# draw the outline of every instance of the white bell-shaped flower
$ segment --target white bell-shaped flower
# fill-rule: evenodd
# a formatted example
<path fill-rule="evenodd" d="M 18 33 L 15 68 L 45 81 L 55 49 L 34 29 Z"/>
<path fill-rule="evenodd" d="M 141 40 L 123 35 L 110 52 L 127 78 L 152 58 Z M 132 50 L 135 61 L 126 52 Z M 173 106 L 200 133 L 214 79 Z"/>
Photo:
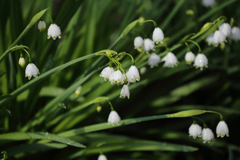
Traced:
<path fill-rule="evenodd" d="M 194 63 L 194 65 L 197 69 L 199 67 L 201 71 L 203 68 L 204 67 L 208 67 L 208 60 L 206 56 L 202 53 L 199 53 L 196 57 Z"/>
<path fill-rule="evenodd" d="M 120 98 L 123 98 L 128 97 L 129 100 L 130 96 L 130 92 L 129 89 L 128 84 L 127 85 L 123 85 L 120 95 Z"/>
<path fill-rule="evenodd" d="M 153 37 L 153 40 L 157 45 L 159 42 L 163 43 L 164 39 L 164 34 L 162 30 L 158 27 L 154 29 L 152 39 Z"/>
<path fill-rule="evenodd" d="M 114 125 L 115 124 L 119 125 L 119 124 L 121 120 L 121 118 L 120 117 L 116 111 L 111 111 L 108 118 L 108 126 L 110 124 Z"/>
<path fill-rule="evenodd" d="M 223 120 L 219 122 L 216 128 L 217 137 L 221 137 L 220 136 L 223 138 L 226 134 L 227 138 L 229 135 L 229 130 L 227 125 L 225 121 L 224 122 Z"/>
<path fill-rule="evenodd" d="M 109 80 L 111 83 L 112 84 L 119 84 L 117 85 L 122 84 L 123 84 L 125 79 L 125 76 L 120 72 L 122 71 L 118 70 L 114 72 L 110 75 Z"/>
<path fill-rule="evenodd" d="M 134 45 L 136 49 L 138 49 L 136 48 L 142 49 L 143 44 L 143 40 L 142 37 L 139 36 L 135 38 L 134 41 Z"/>
<path fill-rule="evenodd" d="M 166 53 L 168 54 L 164 56 L 162 60 L 163 61 L 165 61 L 164 66 L 165 67 L 170 67 L 168 68 L 176 66 L 179 62 L 178 61 L 175 55 L 171 52 L 168 52 L 170 53 Z"/>
<path fill-rule="evenodd" d="M 30 63 L 29 63 L 26 68 L 25 71 L 25 77 L 28 77 L 29 81 L 30 80 L 32 76 L 37 77 L 38 75 L 39 73 L 40 75 L 38 68 L 34 65 L 36 64 Z"/>
<path fill-rule="evenodd" d="M 129 82 L 134 83 L 137 81 L 140 81 L 140 75 L 138 70 L 136 66 L 134 65 L 132 65 L 126 74 Z"/>
<path fill-rule="evenodd" d="M 113 67 L 105 67 L 102 71 L 100 75 L 99 76 L 104 78 L 105 82 L 106 81 L 108 80 L 110 76 L 114 71 Z"/>
<path fill-rule="evenodd" d="M 160 58 L 157 54 L 154 53 L 150 54 L 150 55 L 148 59 L 148 64 L 149 64 L 151 68 L 155 66 L 158 66 L 159 61 L 160 63 Z"/>
<path fill-rule="evenodd" d="M 222 31 L 222 32 L 226 37 L 230 35 L 231 33 L 231 28 L 229 24 L 227 23 L 223 23 L 223 24 L 219 26 L 219 30 Z"/>
<path fill-rule="evenodd" d="M 202 135 L 203 143 L 207 143 L 206 142 L 210 143 L 210 141 L 214 139 L 214 135 L 211 129 L 207 128 L 204 128 L 202 132 Z"/>
<path fill-rule="evenodd" d="M 186 63 L 190 65 L 195 59 L 195 55 L 190 51 L 191 52 L 187 52 L 185 56 L 185 59 Z"/>
<path fill-rule="evenodd" d="M 216 47 L 217 46 L 219 45 L 217 44 L 221 44 L 225 42 L 223 41 L 226 41 L 226 37 L 222 31 L 218 30 L 216 31 L 215 31 L 213 39 L 213 41 Z"/>
<path fill-rule="evenodd" d="M 215 4 L 215 0 L 202 0 L 203 5 L 207 7 L 211 7 Z"/>
<path fill-rule="evenodd" d="M 202 127 L 195 123 L 196 124 L 193 123 L 189 128 L 189 136 L 191 136 L 195 139 L 197 137 L 201 137 L 202 131 Z"/>
<path fill-rule="evenodd" d="M 240 28 L 236 27 L 233 27 L 231 31 L 231 38 L 234 40 L 240 40 Z"/>
<path fill-rule="evenodd" d="M 46 23 L 43 21 L 39 21 L 38 25 L 38 29 L 41 31 L 44 31 L 46 28 Z"/>
<path fill-rule="evenodd" d="M 98 160 L 107 160 L 107 157 L 104 155 L 99 155 Z"/>
<path fill-rule="evenodd" d="M 25 59 L 22 57 L 20 57 L 19 61 L 19 65 L 22 67 L 24 67 L 25 63 Z"/>
<path fill-rule="evenodd" d="M 152 39 L 151 41 L 148 37 L 147 39 L 144 39 L 144 47 L 143 48 L 147 53 L 151 50 L 155 51 L 153 50 L 155 50 L 154 46 L 155 47 L 154 43 L 152 41 Z"/>
<path fill-rule="evenodd" d="M 48 29 L 48 39 L 52 38 L 51 37 L 55 40 L 57 37 L 60 38 L 61 38 L 61 32 L 60 27 L 59 27 L 55 24 L 51 24 L 49 28 Z"/>
<path fill-rule="evenodd" d="M 207 41 L 209 46 L 215 43 L 214 42 L 213 40 L 214 38 L 214 33 L 210 34 L 206 39 L 206 41 Z"/>

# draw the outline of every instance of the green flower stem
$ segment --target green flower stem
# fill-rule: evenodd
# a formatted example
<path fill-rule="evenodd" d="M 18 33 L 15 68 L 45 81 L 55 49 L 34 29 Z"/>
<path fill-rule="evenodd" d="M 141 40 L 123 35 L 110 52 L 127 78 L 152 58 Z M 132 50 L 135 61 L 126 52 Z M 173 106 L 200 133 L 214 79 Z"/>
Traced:
<path fill-rule="evenodd" d="M 48 14 L 45 15 L 49 16 L 50 19 L 52 24 L 54 24 L 54 23 L 50 15 Z"/>
<path fill-rule="evenodd" d="M 145 32 L 139 29 L 132 29 L 133 32 L 134 30 L 136 34 L 137 32 L 137 36 L 139 36 L 138 32 L 141 32 L 144 36 L 144 38 L 147 38 L 147 34 L 145 34 Z"/>
<path fill-rule="evenodd" d="M 202 53 L 202 51 L 200 47 L 197 42 L 196 42 L 192 40 L 187 40 L 187 42 L 191 42 L 195 44 L 198 48 L 199 49 L 199 53 Z"/>
<path fill-rule="evenodd" d="M 187 52 L 190 52 L 190 50 L 189 46 L 187 42 L 185 42 L 185 44 L 187 47 Z"/>
<path fill-rule="evenodd" d="M 155 21 L 151 20 L 147 20 L 140 23 L 152 22 L 154 25 L 154 27 L 157 27 L 157 23 Z"/>
<path fill-rule="evenodd" d="M 203 124 L 205 129 L 206 127 L 207 129 L 207 126 L 203 120 L 201 118 L 197 117 L 192 117 L 193 119 L 197 119 L 201 121 Z"/>
<path fill-rule="evenodd" d="M 27 54 L 29 58 L 29 63 L 32 63 L 31 60 L 30 54 L 24 49 L 23 49 Z"/>
<path fill-rule="evenodd" d="M 114 109 L 110 101 L 108 101 L 109 105 L 110 105 L 111 111 L 114 111 Z"/>
<path fill-rule="evenodd" d="M 221 113 L 214 111 L 204 111 L 207 113 L 214 113 L 219 115 L 220 117 L 221 122 L 223 119 L 223 117 Z"/>
<path fill-rule="evenodd" d="M 121 54 L 126 55 L 130 57 L 131 57 L 132 61 L 132 65 L 135 65 L 135 61 L 131 54 L 127 53 L 123 53 Z"/>

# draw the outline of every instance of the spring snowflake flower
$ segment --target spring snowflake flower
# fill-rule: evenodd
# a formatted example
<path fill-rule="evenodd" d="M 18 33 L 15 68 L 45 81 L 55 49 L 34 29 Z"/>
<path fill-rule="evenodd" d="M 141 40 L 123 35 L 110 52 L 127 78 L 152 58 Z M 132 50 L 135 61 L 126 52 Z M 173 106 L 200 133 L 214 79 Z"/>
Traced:
<path fill-rule="evenodd" d="M 155 51 L 153 50 L 156 50 L 154 48 L 155 46 L 153 42 L 152 43 L 152 39 L 151 41 L 148 37 L 147 39 L 144 39 L 144 44 L 143 48 L 147 53 L 151 50 Z"/>
<path fill-rule="evenodd" d="M 136 49 L 138 49 L 136 48 L 142 49 L 143 44 L 143 40 L 142 37 L 139 36 L 135 38 L 134 41 L 134 45 Z"/>
<path fill-rule="evenodd" d="M 44 31 L 46 28 L 46 23 L 43 21 L 39 21 L 38 25 L 38 29 L 41 31 Z"/>
<path fill-rule="evenodd" d="M 125 76 L 120 72 L 122 71 L 118 70 L 114 72 L 110 75 L 109 80 L 111 83 L 112 84 L 119 84 L 117 85 L 122 84 L 123 84 L 125 79 Z"/>
<path fill-rule="evenodd" d="M 206 39 L 206 41 L 207 41 L 209 46 L 213 44 L 214 44 L 213 37 L 214 39 L 214 33 L 210 34 Z"/>
<path fill-rule="evenodd" d="M 199 53 L 196 57 L 194 62 L 194 66 L 197 68 L 200 67 L 200 71 L 201 69 L 202 71 L 203 67 L 208 67 L 208 60 L 206 56 L 202 53 Z"/>
<path fill-rule="evenodd" d="M 233 27 L 231 31 L 231 38 L 234 40 L 240 40 L 240 28 L 236 27 Z"/>
<path fill-rule="evenodd" d="M 148 60 L 148 64 L 149 64 L 151 68 L 155 66 L 158 66 L 159 61 L 160 63 L 160 58 L 157 54 L 153 53 L 149 56 Z"/>
<path fill-rule="evenodd" d="M 52 38 L 51 37 L 55 40 L 57 37 L 60 38 L 61 38 L 61 31 L 59 27 L 55 24 L 51 24 L 49 28 L 48 29 L 48 39 Z"/>
<path fill-rule="evenodd" d="M 104 155 L 99 155 L 98 160 L 107 160 L 107 157 Z"/>
<path fill-rule="evenodd" d="M 164 57 L 163 57 L 162 61 L 165 61 L 164 66 L 165 67 L 170 67 L 168 68 L 172 67 L 172 69 L 175 65 L 176 67 L 178 63 L 179 63 L 175 55 L 171 52 L 167 53 L 168 54 Z"/>
<path fill-rule="evenodd" d="M 153 40 L 157 45 L 159 42 L 163 43 L 164 39 L 164 34 L 162 30 L 158 27 L 154 29 L 152 39 L 153 37 Z"/>
<path fill-rule="evenodd" d="M 215 0 L 202 0 L 203 5 L 207 7 L 211 7 L 215 4 Z"/>
<path fill-rule="evenodd" d="M 39 74 L 40 74 L 38 69 L 35 64 L 31 63 L 29 63 L 26 68 L 25 73 L 25 77 L 28 77 L 29 81 L 30 80 L 32 76 L 37 77 L 38 75 Z"/>
<path fill-rule="evenodd" d="M 102 71 L 100 75 L 99 76 L 104 78 L 105 81 L 107 81 L 112 73 L 114 72 L 114 69 L 111 67 L 105 67 Z"/>
<path fill-rule="evenodd" d="M 227 23 L 223 23 L 223 24 L 219 26 L 219 30 L 222 31 L 222 32 L 226 37 L 230 35 L 231 33 L 231 28 L 229 24 Z"/>
<path fill-rule="evenodd" d="M 195 139 L 197 137 L 201 137 L 202 131 L 202 127 L 195 123 L 193 123 L 189 128 L 189 136 L 191 136 Z"/>
<path fill-rule="evenodd" d="M 195 59 L 195 55 L 191 52 L 187 52 L 185 56 L 185 59 L 186 63 L 190 65 Z"/>
<path fill-rule="evenodd" d="M 111 111 L 108 118 L 108 125 L 112 124 L 112 125 L 116 124 L 119 125 L 119 124 L 121 120 L 121 119 L 117 112 L 115 111 Z"/>
<path fill-rule="evenodd" d="M 25 63 L 25 59 L 22 57 L 20 57 L 19 61 L 19 65 L 22 67 L 24 67 Z"/>
<path fill-rule="evenodd" d="M 128 84 L 127 85 L 123 85 L 120 95 L 120 98 L 123 98 L 128 97 L 129 100 L 130 96 L 130 92 L 129 89 Z"/>
<path fill-rule="evenodd" d="M 214 135 L 211 129 L 207 128 L 204 128 L 202 132 L 202 135 L 203 143 L 207 143 L 206 142 L 210 143 L 210 141 L 214 139 Z"/>
<path fill-rule="evenodd" d="M 225 42 L 223 41 L 226 41 L 226 37 L 222 31 L 218 30 L 219 31 L 215 31 L 213 39 L 213 41 L 216 47 L 217 46 L 219 45 L 217 44 L 221 44 Z"/>
<path fill-rule="evenodd" d="M 129 82 L 134 83 L 137 81 L 140 81 L 140 75 L 138 70 L 136 66 L 132 65 L 126 74 Z"/>
<path fill-rule="evenodd" d="M 224 122 L 223 120 L 219 122 L 216 128 L 217 137 L 221 137 L 220 136 L 223 138 L 226 134 L 227 138 L 229 135 L 229 130 L 227 125 L 225 121 Z"/>

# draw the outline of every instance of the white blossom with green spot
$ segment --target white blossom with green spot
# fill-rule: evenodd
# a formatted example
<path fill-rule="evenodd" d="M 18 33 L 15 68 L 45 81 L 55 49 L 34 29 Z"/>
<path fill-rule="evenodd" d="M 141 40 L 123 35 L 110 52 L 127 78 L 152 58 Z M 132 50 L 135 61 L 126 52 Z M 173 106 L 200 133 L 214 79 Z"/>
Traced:
<path fill-rule="evenodd" d="M 51 37 L 55 40 L 57 37 L 60 38 L 61 38 L 61 31 L 59 27 L 55 24 L 51 24 L 49 28 L 48 29 L 48 39 L 52 38 Z"/>

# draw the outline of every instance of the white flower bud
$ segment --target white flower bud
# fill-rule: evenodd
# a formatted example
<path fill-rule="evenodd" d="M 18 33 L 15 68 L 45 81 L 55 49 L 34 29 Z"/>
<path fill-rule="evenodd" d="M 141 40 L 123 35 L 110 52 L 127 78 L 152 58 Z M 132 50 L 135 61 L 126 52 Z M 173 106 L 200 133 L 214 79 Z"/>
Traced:
<path fill-rule="evenodd" d="M 201 69 L 202 71 L 203 67 L 208 67 L 208 60 L 206 56 L 202 53 L 199 53 L 196 57 L 194 62 L 194 66 L 197 68 L 200 67 L 200 71 Z"/>
<path fill-rule="evenodd" d="M 48 29 L 48 39 L 52 38 L 51 37 L 55 40 L 57 37 L 60 38 L 61 38 L 61 31 L 59 27 L 55 24 L 51 24 L 49 28 Z"/>
<path fill-rule="evenodd" d="M 38 68 L 34 65 L 36 64 L 30 63 L 29 63 L 26 68 L 25 71 L 25 77 L 28 77 L 29 81 L 30 80 L 32 76 L 37 77 L 38 75 L 39 73 L 40 75 Z"/>
<path fill-rule="evenodd" d="M 222 138 L 226 135 L 228 138 L 229 134 L 229 130 L 227 125 L 225 121 L 220 121 L 217 126 L 216 129 L 216 131 L 217 137 L 221 136 Z"/>
<path fill-rule="evenodd" d="M 236 27 L 233 27 L 231 31 L 231 38 L 234 40 L 240 40 L 240 28 Z"/>
<path fill-rule="evenodd" d="M 218 30 L 219 31 L 215 31 L 213 39 L 213 41 L 216 47 L 217 46 L 219 45 L 217 44 L 221 44 L 225 42 L 223 41 L 226 41 L 226 37 L 223 33 L 222 31 Z"/>
<path fill-rule="evenodd" d="M 159 61 L 160 63 L 160 58 L 157 54 L 153 53 L 149 56 L 148 60 L 148 64 L 149 64 L 151 68 L 155 66 L 158 66 Z"/>
<path fill-rule="evenodd" d="M 190 51 L 191 52 L 187 52 L 185 56 L 185 59 L 186 63 L 190 65 L 195 59 L 195 55 Z"/>
<path fill-rule="evenodd" d="M 201 137 L 202 131 L 202 127 L 195 123 L 196 124 L 193 123 L 189 128 L 189 136 L 191 136 L 195 139 L 197 137 Z"/>
<path fill-rule="evenodd" d="M 22 67 L 24 67 L 25 63 L 25 59 L 22 57 L 20 57 L 19 61 L 19 65 Z"/>
<path fill-rule="evenodd" d="M 75 96 L 78 97 L 81 92 L 82 88 L 80 85 L 75 91 Z"/>
<path fill-rule="evenodd" d="M 229 24 L 227 23 L 223 23 L 223 24 L 219 26 L 219 30 L 222 31 L 222 32 L 226 37 L 230 35 L 231 33 L 231 28 Z"/>
<path fill-rule="evenodd" d="M 38 29 L 41 31 L 44 31 L 46 28 L 46 23 L 43 21 L 39 21 L 38 25 Z"/>
<path fill-rule="evenodd" d="M 115 111 L 111 111 L 108 118 L 108 124 L 112 124 L 112 125 L 116 124 L 119 125 L 119 124 L 121 120 L 121 119 L 117 112 Z"/>
<path fill-rule="evenodd" d="M 207 143 L 206 142 L 210 143 L 210 141 L 214 139 L 214 135 L 211 129 L 207 128 L 204 128 L 202 132 L 202 135 L 203 143 Z"/>
<path fill-rule="evenodd" d="M 179 63 L 175 55 L 171 52 L 168 52 L 170 53 L 166 53 L 168 54 L 164 56 L 166 57 L 163 57 L 162 61 L 165 61 L 164 66 L 164 67 L 168 67 L 168 68 L 172 67 L 172 69 L 175 65 L 176 67 L 178 63 Z"/>
<path fill-rule="evenodd" d="M 153 40 L 157 45 L 159 42 L 163 43 L 164 39 L 164 34 L 162 30 L 158 27 L 154 29 L 152 39 L 153 37 Z"/>

